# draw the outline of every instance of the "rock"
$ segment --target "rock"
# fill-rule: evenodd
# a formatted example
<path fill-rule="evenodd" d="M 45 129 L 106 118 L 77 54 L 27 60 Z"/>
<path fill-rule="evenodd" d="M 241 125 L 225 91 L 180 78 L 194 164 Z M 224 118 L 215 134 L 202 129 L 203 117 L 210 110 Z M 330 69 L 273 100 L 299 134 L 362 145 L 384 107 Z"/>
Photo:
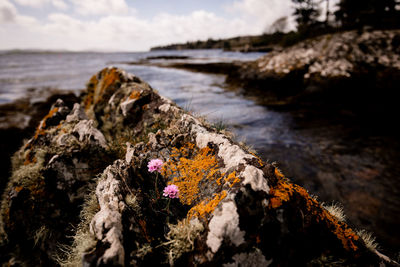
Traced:
<path fill-rule="evenodd" d="M 6 245 L 5 252 L 20 251 L 19 262 L 27 261 L 30 265 L 55 264 L 51 259 L 59 250 L 59 244 L 67 241 L 79 219 L 79 209 L 83 202 L 89 186 L 94 183 L 93 178 L 115 159 L 103 146 L 101 142 L 94 142 L 89 134 L 80 135 L 74 130 L 77 124 L 88 120 L 66 122 L 66 117 L 71 111 L 60 98 L 51 108 L 49 113 L 42 120 L 36 130 L 34 135 L 12 158 L 13 171 L 2 199 L 1 210 L 1 227 L 0 231 L 1 239 Z M 96 129 L 97 137 L 104 140 L 104 136 Z"/>
<path fill-rule="evenodd" d="M 69 106 L 78 101 L 78 98 L 73 93 L 66 91 L 59 91 L 50 89 L 39 91 L 33 89 L 28 91 L 27 97 L 19 99 L 14 102 L 0 105 L 0 139 L 4 140 L 0 145 L 0 159 L 2 163 L 0 166 L 0 192 L 2 192 L 9 178 L 11 169 L 11 163 L 10 159 L 13 153 L 15 153 L 22 144 L 23 139 L 31 137 L 40 121 L 47 113 L 52 104 L 59 98 L 63 99 L 65 103 Z"/>
<path fill-rule="evenodd" d="M 219 133 L 209 125 L 188 114 L 169 100 L 160 96 L 147 84 L 135 76 L 116 68 L 106 68 L 91 78 L 81 104 L 68 111 L 60 100 L 42 120 L 34 136 L 15 156 L 14 171 L 2 199 L 1 212 L 2 245 L 1 263 L 16 262 L 27 265 L 60 264 L 68 266 L 180 265 L 191 266 L 203 265 L 232 266 L 305 265 L 325 260 L 331 263 L 340 262 L 344 265 L 399 265 L 371 247 L 341 219 L 336 217 L 323 207 L 302 188 L 289 182 L 280 171 L 236 143 L 228 136 Z M 163 188 L 173 184 L 179 189 L 179 198 L 169 199 L 163 195 Z M 163 163 L 161 170 L 150 173 L 147 165 L 151 159 L 161 159 Z M 123 103 L 135 99 L 129 110 Z M 74 236 L 73 240 L 68 239 L 72 232 Z"/>
<path fill-rule="evenodd" d="M 228 81 L 238 83 L 246 87 L 248 94 L 260 97 L 261 91 L 265 97 L 260 102 L 271 106 L 294 105 L 306 105 L 323 106 L 327 104 L 349 108 L 353 110 L 362 105 L 365 111 L 374 107 L 373 112 L 378 112 L 387 107 L 387 103 L 391 101 L 396 95 L 400 74 L 400 59 L 399 48 L 397 44 L 400 34 L 400 30 L 389 30 L 385 31 L 375 30 L 376 31 L 358 33 L 357 31 L 351 31 L 325 35 L 303 41 L 290 47 L 273 51 L 253 62 L 244 64 L 238 71 L 229 73 Z"/>

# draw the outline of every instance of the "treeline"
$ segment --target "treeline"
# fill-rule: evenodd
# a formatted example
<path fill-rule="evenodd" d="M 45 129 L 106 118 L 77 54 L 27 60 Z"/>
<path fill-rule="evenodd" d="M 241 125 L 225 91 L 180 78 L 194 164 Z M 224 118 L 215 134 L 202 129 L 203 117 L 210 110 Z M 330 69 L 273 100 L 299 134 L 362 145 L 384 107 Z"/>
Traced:
<path fill-rule="evenodd" d="M 400 1 L 396 0 L 340 0 L 336 7 L 331 12 L 330 4 L 330 0 L 292 0 L 295 6 L 294 14 L 297 24 L 297 32 L 305 36 L 323 33 L 327 31 L 336 31 L 351 30 L 355 29 L 360 30 L 366 27 L 377 29 L 391 29 L 400 27 Z M 325 9 L 325 15 L 321 12 Z"/>
<path fill-rule="evenodd" d="M 155 47 L 150 50 L 172 49 L 170 50 L 193 49 L 219 49 L 241 51 L 247 52 L 254 51 L 270 51 L 275 45 L 284 46 L 289 46 L 303 40 L 323 34 L 337 32 L 347 30 L 361 30 L 365 28 L 378 29 L 387 29 L 400 28 L 400 0 L 340 0 L 336 6 L 331 7 L 331 0 L 292 0 L 295 8 L 293 15 L 297 23 L 297 27 L 296 31 L 287 32 L 288 22 L 288 17 L 283 17 L 278 19 L 271 25 L 269 25 L 263 34 L 258 36 L 248 36 L 225 39 L 189 42 L 182 44 L 174 44 L 166 46 Z"/>

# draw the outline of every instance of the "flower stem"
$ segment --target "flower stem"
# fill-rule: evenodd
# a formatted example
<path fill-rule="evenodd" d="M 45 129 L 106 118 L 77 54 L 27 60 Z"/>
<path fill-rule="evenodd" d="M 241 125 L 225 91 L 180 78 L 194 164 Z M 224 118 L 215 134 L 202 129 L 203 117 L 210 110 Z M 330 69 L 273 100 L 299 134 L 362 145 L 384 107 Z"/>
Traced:
<path fill-rule="evenodd" d="M 159 198 L 158 185 L 158 172 L 156 173 L 155 184 L 155 188 L 157 199 Z"/>
<path fill-rule="evenodd" d="M 171 199 L 168 199 L 166 210 L 168 215 L 167 216 L 167 223 L 169 223 L 169 213 L 170 215 L 169 208 L 170 205 Z"/>

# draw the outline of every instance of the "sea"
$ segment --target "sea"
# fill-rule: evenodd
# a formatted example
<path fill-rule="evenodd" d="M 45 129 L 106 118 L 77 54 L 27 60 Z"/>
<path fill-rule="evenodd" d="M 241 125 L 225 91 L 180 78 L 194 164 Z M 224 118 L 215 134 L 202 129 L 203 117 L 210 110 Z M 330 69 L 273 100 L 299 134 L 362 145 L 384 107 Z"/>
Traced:
<path fill-rule="evenodd" d="M 153 66 L 139 63 L 149 57 L 171 56 L 188 57 L 183 62 L 201 63 L 243 61 L 252 61 L 264 55 L 260 53 L 225 52 L 221 50 L 185 50 L 183 51 L 159 51 L 124 53 L 16 51 L 0 51 L 0 104 L 11 103 L 17 99 L 26 96 L 29 90 L 45 91 L 51 89 L 74 91 L 77 95 L 83 90 L 90 77 L 105 67 L 112 66 L 119 67 L 139 77 L 148 83 L 162 95 L 169 98 L 194 115 L 205 117 L 212 123 L 232 132 L 236 141 L 244 143 L 256 151 L 265 161 L 274 162 L 292 181 L 301 185 L 327 205 L 335 203 L 344 207 L 350 225 L 373 232 L 384 248 L 389 251 L 400 251 L 400 233 L 399 229 L 400 213 L 400 143 L 397 137 L 371 123 L 364 123 L 351 114 L 320 114 L 311 110 L 276 110 L 260 104 L 256 97 L 248 97 L 226 84 L 224 75 L 208 74 L 178 69 Z M 169 59 L 158 59 L 162 63 Z"/>

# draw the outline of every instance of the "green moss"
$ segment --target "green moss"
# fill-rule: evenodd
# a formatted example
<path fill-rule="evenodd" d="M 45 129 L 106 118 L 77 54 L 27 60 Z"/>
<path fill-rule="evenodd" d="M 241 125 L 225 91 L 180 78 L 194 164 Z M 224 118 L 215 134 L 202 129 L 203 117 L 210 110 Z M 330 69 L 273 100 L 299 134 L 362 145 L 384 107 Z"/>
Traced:
<path fill-rule="evenodd" d="M 125 202 L 128 206 L 129 208 L 133 210 L 133 211 L 137 216 L 141 216 L 141 209 L 139 203 L 138 203 L 136 195 L 134 195 L 131 193 L 125 197 Z"/>
<path fill-rule="evenodd" d="M 170 230 L 166 236 L 166 242 L 160 245 L 167 246 L 167 253 L 170 265 L 173 266 L 175 261 L 179 258 L 185 253 L 193 251 L 194 247 L 194 241 L 204 229 L 204 227 L 197 218 L 192 220 L 185 219 L 179 222 L 175 225 L 169 224 Z"/>
<path fill-rule="evenodd" d="M 47 152 L 42 149 L 38 149 L 35 154 L 36 162 L 27 165 L 23 165 L 23 161 L 21 156 L 16 154 L 13 158 L 13 163 L 15 166 L 16 170 L 14 170 L 6 189 L 3 194 L 2 199 L 0 210 L 0 236 L 2 236 L 2 240 L 6 239 L 7 235 L 5 231 L 5 225 L 10 224 L 9 219 L 9 206 L 7 194 L 12 190 L 14 190 L 18 192 L 25 188 L 29 189 L 32 193 L 36 193 L 43 184 L 44 179 L 41 172 L 44 166 L 45 159 Z"/>
<path fill-rule="evenodd" d="M 64 245 L 60 246 L 60 252 L 55 258 L 58 263 L 62 266 L 74 267 L 75 266 L 80 266 L 81 264 L 83 254 L 94 248 L 97 242 L 94 236 L 90 233 L 89 226 L 91 221 L 95 215 L 100 209 L 95 192 L 94 187 L 91 192 L 87 196 L 84 204 L 80 214 L 81 222 L 77 227 L 73 239 L 72 246 Z"/>

